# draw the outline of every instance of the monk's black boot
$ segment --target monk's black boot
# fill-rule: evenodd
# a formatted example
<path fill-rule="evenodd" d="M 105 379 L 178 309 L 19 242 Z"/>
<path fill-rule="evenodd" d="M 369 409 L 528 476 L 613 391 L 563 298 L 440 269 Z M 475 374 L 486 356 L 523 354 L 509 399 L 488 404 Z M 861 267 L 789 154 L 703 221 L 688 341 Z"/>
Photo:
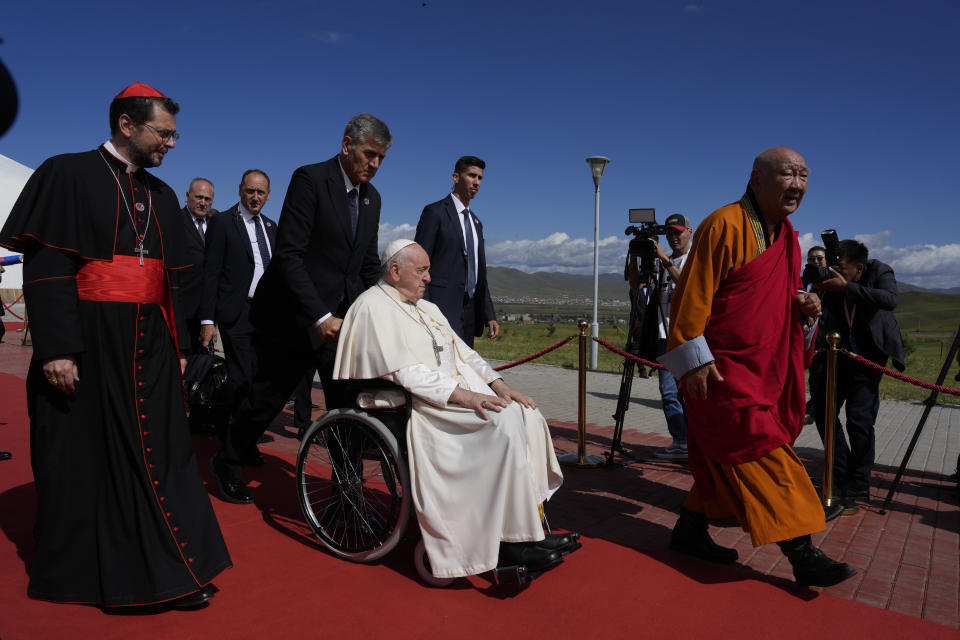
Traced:
<path fill-rule="evenodd" d="M 680 516 L 672 532 L 670 542 L 670 549 L 710 562 L 721 564 L 733 564 L 739 559 L 736 549 L 723 547 L 715 543 L 709 535 L 706 515 L 681 508 Z"/>
<path fill-rule="evenodd" d="M 835 585 L 853 576 L 857 572 L 846 563 L 834 561 L 813 545 L 809 535 L 777 543 L 792 565 L 795 579 L 799 586 L 815 586 L 826 587 Z"/>

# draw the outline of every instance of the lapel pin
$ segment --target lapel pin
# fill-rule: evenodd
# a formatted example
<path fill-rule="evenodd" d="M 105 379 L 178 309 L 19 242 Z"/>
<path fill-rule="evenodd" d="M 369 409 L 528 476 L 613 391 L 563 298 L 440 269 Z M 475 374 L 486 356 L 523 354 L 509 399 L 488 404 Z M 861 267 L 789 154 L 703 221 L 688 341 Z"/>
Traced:
<path fill-rule="evenodd" d="M 146 209 L 143 203 L 138 202 L 136 203 L 135 204 L 135 209 L 140 212 L 142 212 Z"/>
<path fill-rule="evenodd" d="M 370 203 L 368 198 L 364 198 L 363 203 L 366 206 L 370 204 Z"/>

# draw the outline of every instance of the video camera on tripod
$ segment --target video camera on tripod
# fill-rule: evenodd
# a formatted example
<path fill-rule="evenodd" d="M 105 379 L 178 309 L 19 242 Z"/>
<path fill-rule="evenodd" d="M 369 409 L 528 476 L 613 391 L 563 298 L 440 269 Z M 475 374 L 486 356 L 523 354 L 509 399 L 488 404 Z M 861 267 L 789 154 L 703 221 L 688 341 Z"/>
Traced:
<path fill-rule="evenodd" d="M 625 229 L 625 235 L 634 235 L 629 243 L 624 272 L 624 279 L 630 279 L 631 268 L 636 266 L 639 277 L 636 283 L 631 282 L 631 310 L 625 351 L 631 355 L 653 360 L 657 355 L 658 333 L 658 310 L 660 305 L 659 266 L 657 251 L 654 242 L 657 236 L 666 235 L 666 226 L 656 223 L 655 208 L 630 208 L 628 221 L 633 224 Z M 613 415 L 615 428 L 610 451 L 604 454 L 608 465 L 614 464 L 614 456 L 617 450 L 623 452 L 621 445 L 624 420 L 631 396 L 632 382 L 635 372 L 642 378 L 647 378 L 646 367 L 625 356 L 623 364 L 617 407 Z M 637 460 L 630 458 L 628 464 Z"/>
<path fill-rule="evenodd" d="M 666 226 L 655 223 L 655 208 L 638 208 L 629 210 L 629 220 L 632 224 L 625 229 L 625 235 L 633 235 L 634 237 L 629 244 L 625 267 L 624 279 L 627 279 L 631 258 L 635 256 L 639 259 L 638 269 L 642 286 L 648 286 L 655 281 L 657 270 L 657 253 L 653 241 L 657 236 L 666 235 Z M 640 227 L 634 226 L 639 223 Z"/>

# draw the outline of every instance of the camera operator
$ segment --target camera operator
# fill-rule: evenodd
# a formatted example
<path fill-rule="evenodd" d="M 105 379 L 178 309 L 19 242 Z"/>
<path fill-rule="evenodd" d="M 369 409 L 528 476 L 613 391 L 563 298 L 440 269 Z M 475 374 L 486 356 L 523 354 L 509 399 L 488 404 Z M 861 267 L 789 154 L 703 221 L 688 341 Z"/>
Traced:
<path fill-rule="evenodd" d="M 673 214 L 665 220 L 665 236 L 672 251 L 670 257 L 653 237 L 649 240 L 654 246 L 659 264 L 656 281 L 659 296 L 647 291 L 650 303 L 656 302 L 657 342 L 657 355 L 663 355 L 666 351 L 667 337 L 669 330 L 670 301 L 690 248 L 693 231 L 689 219 L 681 214 Z M 661 368 L 658 378 L 663 410 L 672 442 L 669 446 L 656 450 L 653 455 L 657 458 L 683 460 L 687 459 L 687 426 L 682 397 L 678 392 L 677 381 L 669 371 Z M 646 288 L 646 284 L 641 281 L 635 258 L 631 256 L 629 270 L 631 289 Z M 650 322 L 644 324 L 644 332 L 652 330 L 652 315 Z"/>
<path fill-rule="evenodd" d="M 815 245 L 808 250 L 807 255 L 807 265 L 820 268 L 826 268 L 827 264 L 826 257 L 826 250 L 824 246 Z M 806 412 L 804 422 L 805 426 L 814 423 L 812 403 L 807 403 Z M 812 285 L 808 278 L 804 276 L 802 280 L 808 292 L 812 289 Z M 811 378 L 808 382 L 808 386 L 811 390 L 811 397 L 813 380 Z"/>
<path fill-rule="evenodd" d="M 807 257 L 807 264 L 808 264 L 820 267 L 827 267 L 826 256 L 826 251 L 824 246 L 815 245 L 808 250 Z"/>
<path fill-rule="evenodd" d="M 867 246 L 855 240 L 843 240 L 836 245 L 836 254 L 832 256 L 829 246 L 826 257 L 829 277 L 812 285 L 821 292 L 823 313 L 817 337 L 818 347 L 826 347 L 826 335 L 836 331 L 841 337 L 839 346 L 882 366 L 891 358 L 895 367 L 903 371 L 905 352 L 898 324 L 893 313 L 898 304 L 898 288 L 893 270 L 888 264 L 869 258 Z M 870 476 L 874 460 L 875 439 L 874 426 L 879 406 L 879 385 L 883 373 L 866 367 L 847 357 L 841 357 L 838 364 L 836 408 L 838 418 L 841 406 L 846 406 L 846 429 L 849 445 L 838 427 L 834 433 L 834 482 L 847 513 L 855 512 L 857 501 L 869 501 Z M 817 429 L 824 439 L 826 395 L 826 353 L 815 356 L 810 372 L 811 392 Z"/>

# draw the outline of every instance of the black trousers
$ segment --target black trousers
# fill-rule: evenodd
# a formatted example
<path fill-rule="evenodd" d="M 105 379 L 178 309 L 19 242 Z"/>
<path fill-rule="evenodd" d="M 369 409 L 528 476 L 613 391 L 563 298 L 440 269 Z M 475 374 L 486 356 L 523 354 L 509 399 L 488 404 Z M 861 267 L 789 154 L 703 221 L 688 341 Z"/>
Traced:
<path fill-rule="evenodd" d="M 312 423 L 312 393 L 313 383 L 316 372 L 316 366 L 310 366 L 304 376 L 300 384 L 296 389 L 294 395 L 294 426 L 299 429 L 304 429 Z"/>
<path fill-rule="evenodd" d="M 249 318 L 250 312 L 250 301 L 246 301 L 237 319 L 232 322 L 220 322 L 219 331 L 223 344 L 228 374 L 234 400 L 231 406 L 234 410 L 248 393 L 252 383 L 257 361 L 257 355 L 254 345 L 254 339 L 255 329 Z"/>
<path fill-rule="evenodd" d="M 848 492 L 868 492 L 875 453 L 875 434 L 874 427 L 879 407 L 879 387 L 882 373 L 869 369 L 841 355 L 838 365 L 836 408 L 834 435 L 834 482 L 838 489 Z M 810 369 L 811 399 L 816 424 L 822 440 L 825 436 L 826 396 L 826 355 L 818 356 Z M 846 439 L 839 421 L 840 409 L 845 406 L 845 423 Z"/>
<path fill-rule="evenodd" d="M 333 366 L 336 353 L 336 344 L 326 344 L 316 351 L 273 338 L 259 331 L 255 336 L 256 366 L 249 392 L 241 398 L 225 436 L 221 459 L 225 471 L 239 479 L 242 458 L 252 449 L 274 419 L 282 410 L 294 391 L 302 383 L 307 372 L 315 368 L 321 378 L 327 410 L 345 405 L 342 396 L 342 383 L 332 380 Z"/>
<path fill-rule="evenodd" d="M 470 297 L 464 292 L 462 314 L 461 318 L 463 330 L 463 334 L 460 336 L 469 347 L 473 348 L 475 335 L 476 323 L 475 297 Z"/>

